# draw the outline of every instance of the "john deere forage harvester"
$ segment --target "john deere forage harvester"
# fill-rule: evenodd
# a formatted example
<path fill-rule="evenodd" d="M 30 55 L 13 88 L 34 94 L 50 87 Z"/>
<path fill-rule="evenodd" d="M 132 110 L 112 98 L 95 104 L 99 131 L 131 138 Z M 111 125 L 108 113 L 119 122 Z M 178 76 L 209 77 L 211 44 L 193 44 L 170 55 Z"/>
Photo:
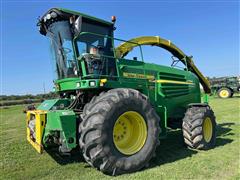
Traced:
<path fill-rule="evenodd" d="M 214 114 L 207 102 L 201 102 L 199 83 L 201 83 L 206 93 L 210 93 L 209 83 L 194 64 L 191 57 L 186 55 L 170 41 L 156 36 L 147 36 L 135 38 L 128 41 L 117 39 L 113 37 L 115 17 L 109 22 L 80 13 L 60 8 L 53 8 L 46 12 L 39 21 L 38 25 L 40 33 L 50 39 L 53 60 L 57 77 L 54 82 L 56 92 L 60 95 L 59 99 L 46 100 L 35 110 L 27 111 L 27 139 L 39 153 L 46 148 L 53 147 L 58 147 L 61 153 L 67 153 L 79 146 L 86 161 L 92 166 L 107 174 L 115 175 L 137 171 L 145 166 L 153 156 L 161 138 L 166 137 L 168 128 L 182 128 L 184 141 L 191 148 L 206 150 L 214 146 L 216 135 L 215 130 L 216 124 Z M 135 48 L 140 48 L 145 45 L 157 46 L 170 52 L 175 57 L 172 66 L 166 66 L 148 63 L 136 58 L 131 59 L 127 58 L 128 53 Z M 178 69 L 174 64 L 180 61 L 186 68 Z M 114 44 L 117 40 L 123 42 L 115 48 Z"/>

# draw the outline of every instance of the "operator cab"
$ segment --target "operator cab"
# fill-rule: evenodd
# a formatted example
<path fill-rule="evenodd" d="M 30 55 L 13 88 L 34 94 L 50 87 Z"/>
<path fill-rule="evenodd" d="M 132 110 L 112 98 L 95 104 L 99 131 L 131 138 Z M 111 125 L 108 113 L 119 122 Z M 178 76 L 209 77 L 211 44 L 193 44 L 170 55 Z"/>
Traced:
<path fill-rule="evenodd" d="M 61 79 L 78 77 L 85 78 L 99 78 L 105 76 L 116 76 L 116 66 L 114 56 L 112 38 L 113 36 L 114 24 L 109 22 L 79 13 L 62 9 L 54 8 L 51 9 L 40 19 L 38 24 L 40 33 L 50 38 L 51 47 L 51 52 L 57 77 L 57 79 Z"/>

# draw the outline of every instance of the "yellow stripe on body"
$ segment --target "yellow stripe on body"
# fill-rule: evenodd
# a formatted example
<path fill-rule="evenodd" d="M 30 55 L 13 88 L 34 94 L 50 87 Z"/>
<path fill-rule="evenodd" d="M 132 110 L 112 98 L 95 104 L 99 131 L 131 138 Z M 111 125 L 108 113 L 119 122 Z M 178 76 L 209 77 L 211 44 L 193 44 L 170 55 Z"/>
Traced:
<path fill-rule="evenodd" d="M 123 76 L 125 77 L 132 78 L 137 78 L 142 79 L 147 78 L 145 79 L 153 80 L 155 77 L 153 75 L 149 75 L 139 74 L 133 73 L 123 72 Z M 173 80 L 166 80 L 162 79 L 160 80 L 156 80 L 152 82 L 162 83 L 166 83 L 179 84 L 184 84 L 193 85 L 194 83 L 192 81 L 190 82 L 177 81 Z"/>
<path fill-rule="evenodd" d="M 154 82 L 161 83 L 165 83 L 178 84 L 187 84 L 192 85 L 195 83 L 191 82 L 186 82 L 178 81 L 170 80 L 166 80 L 160 79 L 162 80 L 157 80 Z"/>

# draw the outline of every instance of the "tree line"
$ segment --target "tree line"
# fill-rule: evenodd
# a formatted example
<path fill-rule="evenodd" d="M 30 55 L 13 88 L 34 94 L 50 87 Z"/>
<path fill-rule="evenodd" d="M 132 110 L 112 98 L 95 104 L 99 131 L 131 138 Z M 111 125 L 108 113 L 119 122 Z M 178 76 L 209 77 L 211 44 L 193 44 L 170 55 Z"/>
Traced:
<path fill-rule="evenodd" d="M 40 94 L 34 95 L 30 94 L 24 95 L 0 95 L 0 106 L 6 106 L 22 104 L 27 104 L 38 103 L 44 101 L 46 99 L 53 99 L 58 97 L 58 94 L 51 92 L 50 93 L 44 94 Z"/>
<path fill-rule="evenodd" d="M 40 94 L 34 95 L 30 94 L 22 95 L 0 95 L 0 101 L 4 101 L 19 100 L 35 99 L 49 99 L 58 97 L 59 96 L 55 93 L 51 92 L 50 93 L 44 94 Z"/>

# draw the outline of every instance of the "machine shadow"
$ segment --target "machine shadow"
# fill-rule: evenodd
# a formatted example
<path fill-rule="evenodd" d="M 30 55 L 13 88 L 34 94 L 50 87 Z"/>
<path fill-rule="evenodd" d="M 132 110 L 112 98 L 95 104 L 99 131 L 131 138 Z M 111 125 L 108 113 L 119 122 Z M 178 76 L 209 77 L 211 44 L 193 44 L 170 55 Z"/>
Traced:
<path fill-rule="evenodd" d="M 160 141 L 160 146 L 157 148 L 156 153 L 156 157 L 152 159 L 149 165 L 146 169 L 172 162 L 186 158 L 198 153 L 198 150 L 194 150 L 187 148 L 187 147 L 184 143 L 182 136 L 182 132 L 179 128 L 179 130 L 174 130 L 170 132 L 169 133 L 167 138 Z M 229 135 L 233 135 L 231 126 L 235 124 L 233 123 L 223 123 L 217 125 L 217 135 L 215 148 L 221 146 L 223 146 L 234 141 L 231 139 L 226 138 L 223 136 Z"/>
<path fill-rule="evenodd" d="M 148 167 L 146 169 L 172 162 L 189 157 L 190 157 L 194 154 L 198 153 L 198 151 L 196 150 L 192 150 L 187 148 L 183 141 L 182 135 L 182 131 L 180 129 L 178 130 L 174 130 L 170 131 L 167 138 L 166 139 L 162 139 L 159 147 L 157 148 L 156 153 L 156 157 L 151 160 Z M 59 154 L 57 149 L 52 149 L 46 150 L 47 152 L 57 163 L 61 165 L 65 165 L 73 163 L 78 163 L 85 162 L 83 157 L 78 147 L 71 152 L 72 153 L 67 155 L 63 155 Z M 233 140 L 225 138 L 224 137 L 224 136 L 234 134 L 230 132 L 232 131 L 231 126 L 235 124 L 233 123 L 221 123 L 223 124 L 218 124 L 217 128 L 217 132 L 216 147 L 223 146 L 227 144 L 232 142 Z M 87 168 L 91 166 L 86 163 L 85 168 Z"/>
<path fill-rule="evenodd" d="M 76 148 L 72 150 L 71 155 L 70 153 L 68 154 L 60 154 L 58 151 L 58 149 L 54 149 L 52 148 L 45 151 L 57 162 L 57 163 L 61 165 L 65 165 L 73 163 L 78 163 L 85 162 L 83 157 L 79 148 Z"/>
<path fill-rule="evenodd" d="M 233 126 L 236 124 L 232 122 L 228 122 L 230 123 L 226 123 L 218 124 L 217 127 L 217 134 L 216 143 L 216 147 L 223 146 L 227 144 L 232 142 L 234 140 L 227 138 L 225 138 L 225 136 L 230 135 L 234 135 L 234 133 L 230 131 L 232 131 L 231 125 L 232 126 Z"/>

